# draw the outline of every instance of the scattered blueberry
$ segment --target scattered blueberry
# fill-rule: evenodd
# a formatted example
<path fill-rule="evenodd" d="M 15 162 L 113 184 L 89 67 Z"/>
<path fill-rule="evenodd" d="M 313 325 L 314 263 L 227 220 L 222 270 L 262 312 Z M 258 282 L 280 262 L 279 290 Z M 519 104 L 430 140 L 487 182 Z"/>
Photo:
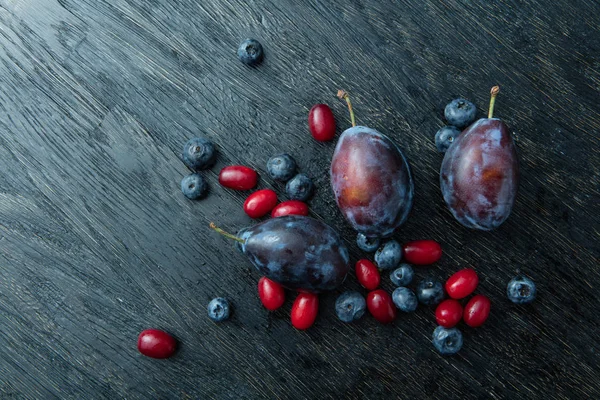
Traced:
<path fill-rule="evenodd" d="M 287 194 L 290 199 L 295 200 L 306 201 L 311 195 L 313 191 L 314 186 L 312 181 L 307 175 L 300 173 L 295 176 L 290 180 L 286 183 L 286 190 Z"/>
<path fill-rule="evenodd" d="M 414 272 L 412 267 L 408 264 L 401 264 L 397 269 L 393 270 L 390 274 L 390 279 L 394 285 L 399 286 L 405 286 L 411 283 L 413 278 Z"/>
<path fill-rule="evenodd" d="M 407 312 L 412 312 L 416 310 L 418 305 L 418 301 L 416 296 L 413 291 L 405 287 L 398 287 L 393 291 L 392 295 L 392 299 L 396 307 L 402 311 Z"/>
<path fill-rule="evenodd" d="M 189 140 L 184 146 L 182 157 L 184 164 L 194 171 L 206 169 L 214 163 L 216 156 L 216 152 L 214 144 L 205 138 L 196 137 Z"/>
<path fill-rule="evenodd" d="M 457 127 L 458 128 L 464 128 L 471 124 L 475 119 L 477 110 L 474 104 L 467 100 L 460 98 L 451 101 L 445 108 L 444 114 L 446 119 L 449 124 Z"/>
<path fill-rule="evenodd" d="M 448 329 L 438 325 L 434 331 L 432 340 L 435 347 L 441 354 L 446 355 L 454 354 L 458 352 L 461 348 L 463 343 L 463 337 L 461 332 L 456 328 L 452 328 Z"/>
<path fill-rule="evenodd" d="M 188 198 L 193 200 L 198 199 L 204 196 L 207 192 L 208 186 L 205 180 L 201 175 L 197 174 L 190 174 L 182 179 L 181 184 L 181 189 L 184 195 Z"/>
<path fill-rule="evenodd" d="M 508 283 L 507 288 L 507 295 L 510 301 L 517 304 L 523 304 L 532 302 L 536 296 L 536 286 L 534 282 L 530 279 L 526 277 L 522 276 L 516 276 Z"/>
<path fill-rule="evenodd" d="M 241 43 L 237 51 L 238 58 L 245 64 L 252 66 L 259 64 L 262 60 L 264 56 L 263 47 L 257 40 L 253 39 L 247 39 Z"/>
<path fill-rule="evenodd" d="M 398 242 L 394 240 L 390 240 L 381 246 L 376 252 L 374 258 L 377 265 L 380 269 L 389 269 L 396 268 L 400 262 L 402 255 L 402 247 Z"/>
<path fill-rule="evenodd" d="M 434 278 L 425 278 L 418 284 L 416 292 L 418 298 L 421 303 L 428 305 L 435 305 L 441 302 L 444 296 L 443 286 L 441 282 Z"/>
<path fill-rule="evenodd" d="M 213 299 L 208 305 L 208 314 L 209 318 L 215 322 L 219 322 L 228 319 L 230 314 L 230 306 L 228 300 L 224 298 L 219 297 Z"/>
<path fill-rule="evenodd" d="M 267 165 L 267 169 L 268 173 L 272 179 L 280 181 L 286 182 L 292 178 L 296 173 L 297 165 L 294 159 L 288 154 L 282 154 L 269 158 Z"/>
<path fill-rule="evenodd" d="M 339 319 L 344 322 L 351 322 L 360 319 L 364 315 L 366 308 L 366 302 L 364 297 L 360 293 L 353 291 L 349 291 L 341 294 L 336 300 L 335 307 L 336 312 Z"/>
<path fill-rule="evenodd" d="M 438 151 L 444 153 L 461 133 L 459 129 L 454 126 L 444 126 L 436 133 L 435 138 L 435 144 Z"/>
<path fill-rule="evenodd" d="M 376 251 L 377 249 L 380 245 L 380 239 L 378 238 L 372 238 L 368 237 L 362 233 L 358 233 L 357 238 L 357 244 L 360 249 L 366 252 L 370 253 Z"/>

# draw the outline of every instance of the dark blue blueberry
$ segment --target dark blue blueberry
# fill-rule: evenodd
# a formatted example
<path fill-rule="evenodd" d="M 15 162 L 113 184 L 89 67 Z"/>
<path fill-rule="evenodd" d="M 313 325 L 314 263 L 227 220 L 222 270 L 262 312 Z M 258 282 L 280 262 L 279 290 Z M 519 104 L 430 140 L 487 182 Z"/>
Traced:
<path fill-rule="evenodd" d="M 418 284 L 416 292 L 418 298 L 420 302 L 426 305 L 436 305 L 441 302 L 444 296 L 444 291 L 443 286 L 441 282 L 434 278 L 425 278 Z"/>
<path fill-rule="evenodd" d="M 522 276 L 516 276 L 508 283 L 507 288 L 507 295 L 510 301 L 517 304 L 523 304 L 532 302 L 536 296 L 536 286 L 534 282 L 530 279 L 526 277 Z"/>
<path fill-rule="evenodd" d="M 401 246 L 398 242 L 394 240 L 390 240 L 382 245 L 377 251 L 374 256 L 375 262 L 380 269 L 392 269 L 397 267 L 401 260 L 402 256 L 402 250 Z"/>
<path fill-rule="evenodd" d="M 286 182 L 292 178 L 296 173 L 297 165 L 294 159 L 288 154 L 282 154 L 269 158 L 267 165 L 267 169 L 268 173 L 272 179 L 280 181 Z"/>
<path fill-rule="evenodd" d="M 247 39 L 241 43 L 237 51 L 238 58 L 245 64 L 252 66 L 259 64 L 262 60 L 264 56 L 263 47 L 257 40 L 253 39 Z"/>
<path fill-rule="evenodd" d="M 461 349 L 463 342 L 463 337 L 461 332 L 456 328 L 452 328 L 448 329 L 441 326 L 439 326 L 434 330 L 432 339 L 434 347 L 442 354 L 445 355 L 449 355 L 457 353 Z"/>
<path fill-rule="evenodd" d="M 392 295 L 392 299 L 394 303 L 397 308 L 404 312 L 413 312 L 417 309 L 418 301 L 416 296 L 413 291 L 405 287 L 398 287 L 393 291 Z"/>
<path fill-rule="evenodd" d="M 380 240 L 381 239 L 377 238 L 368 237 L 362 233 L 359 232 L 357 235 L 357 244 L 360 249 L 368 253 L 375 252 L 380 245 Z"/>
<path fill-rule="evenodd" d="M 337 299 L 335 305 L 336 314 L 341 321 L 346 322 L 351 322 L 360 319 L 364 315 L 366 308 L 366 302 L 364 297 L 360 293 L 353 291 L 348 291 L 340 295 Z"/>
<path fill-rule="evenodd" d="M 436 133 L 435 138 L 435 144 L 438 151 L 444 153 L 461 133 L 459 129 L 454 126 L 444 126 Z"/>
<path fill-rule="evenodd" d="M 198 199 L 204 196 L 207 192 L 208 186 L 205 180 L 201 175 L 197 174 L 190 174 L 182 179 L 181 184 L 181 189 L 184 195 L 188 198 L 193 200 Z"/>
<path fill-rule="evenodd" d="M 390 274 L 390 279 L 394 285 L 399 286 L 405 286 L 411 283 L 413 278 L 414 274 L 413 268 L 408 264 L 401 264 L 397 269 L 393 270 Z"/>
<path fill-rule="evenodd" d="M 312 180 L 305 174 L 299 173 L 286 183 L 286 190 L 287 194 L 290 199 L 295 200 L 306 201 L 312 194 L 314 187 Z"/>
<path fill-rule="evenodd" d="M 477 110 L 475 105 L 469 101 L 461 98 L 459 98 L 451 101 L 445 108 L 444 114 L 448 124 L 455 126 L 458 128 L 464 128 L 471 124 L 475 119 Z"/>
<path fill-rule="evenodd" d="M 216 156 L 216 152 L 214 144 L 205 138 L 196 137 L 191 139 L 184 145 L 182 156 L 183 163 L 194 171 L 206 169 L 214 164 Z"/>
<path fill-rule="evenodd" d="M 208 305 L 208 314 L 209 318 L 215 322 L 219 322 L 228 319 L 230 314 L 230 306 L 228 300 L 224 298 L 219 297 L 213 299 Z"/>

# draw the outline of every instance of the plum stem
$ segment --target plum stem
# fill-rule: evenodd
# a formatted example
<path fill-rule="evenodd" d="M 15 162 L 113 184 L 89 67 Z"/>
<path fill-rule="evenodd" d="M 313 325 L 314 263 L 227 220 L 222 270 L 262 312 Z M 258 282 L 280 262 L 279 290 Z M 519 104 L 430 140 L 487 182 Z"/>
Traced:
<path fill-rule="evenodd" d="M 244 242 L 244 240 L 236 236 L 225 231 L 218 227 L 212 222 L 209 225 L 211 229 L 215 230 L 215 231 L 224 236 L 228 238 L 239 242 L 243 244 Z"/>
<path fill-rule="evenodd" d="M 352 125 L 354 127 L 356 126 L 354 113 L 353 110 L 349 95 L 346 91 L 342 90 L 338 90 L 337 97 L 342 100 L 345 100 L 348 106 L 349 111 Z"/>
<path fill-rule="evenodd" d="M 500 90 L 499 86 L 495 86 L 491 88 L 491 96 L 488 114 L 488 118 L 492 118 L 493 114 L 496 97 L 498 94 Z"/>

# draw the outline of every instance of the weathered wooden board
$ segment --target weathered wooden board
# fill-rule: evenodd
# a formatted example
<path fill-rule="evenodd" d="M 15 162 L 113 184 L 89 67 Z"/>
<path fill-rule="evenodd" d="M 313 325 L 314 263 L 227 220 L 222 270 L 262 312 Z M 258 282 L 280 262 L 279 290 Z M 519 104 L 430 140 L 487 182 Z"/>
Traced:
<path fill-rule="evenodd" d="M 0 398 L 208 398 L 231 399 L 280 398 L 600 398 L 600 349 L 598 307 L 600 240 L 600 4 L 593 0 L 568 1 L 336 1 L 59 0 L 0 0 Z M 408 221 L 395 236 L 400 241 L 432 237 L 442 243 L 446 254 L 438 265 L 417 270 L 419 279 L 431 273 L 443 279 L 459 268 L 473 265 L 481 275 L 480 291 L 492 298 L 492 314 L 484 329 L 463 329 L 466 345 L 457 357 L 438 356 L 429 341 L 435 325 L 433 310 L 423 308 L 384 327 L 369 317 L 349 326 L 338 321 L 332 308 L 337 294 L 346 289 L 359 289 L 353 275 L 340 291 L 322 296 L 318 323 L 307 332 L 296 332 L 289 324 L 290 298 L 283 309 L 269 315 L 256 296 L 257 271 L 232 246 L 207 228 L 211 220 L 233 230 L 252 223 L 241 210 L 245 195 L 220 188 L 216 177 L 221 167 L 234 163 L 250 165 L 262 173 L 260 187 L 284 188 L 266 178 L 265 163 L 272 154 L 289 151 L 318 186 L 310 211 L 343 233 L 354 260 L 364 255 L 354 246 L 354 234 L 337 209 L 329 186 L 328 167 L 334 145 L 314 142 L 307 132 L 306 114 L 313 104 L 324 101 L 332 106 L 341 132 L 349 125 L 344 104 L 333 97 L 340 87 L 351 92 L 359 122 L 388 134 L 403 148 L 411 163 L 416 184 L 415 206 Z M 467 231 L 452 219 L 439 193 L 438 173 L 442 156 L 436 152 L 432 136 L 443 123 L 442 107 L 458 94 L 474 100 L 484 114 L 490 86 L 502 85 L 496 111 L 515 132 L 521 164 L 521 187 L 513 214 L 500 229 L 491 233 Z M 218 165 L 206 173 L 212 192 L 201 202 L 186 201 L 178 186 L 187 171 L 178 158 L 184 141 L 198 133 L 212 139 L 219 147 Z M 168 330 L 182 342 L 176 358 L 159 361 L 140 356 L 135 347 L 138 332 L 150 326 Z M 539 300 L 525 308 L 512 305 L 505 299 L 505 285 L 517 270 L 532 276 L 539 285 Z M 246 37 L 255 37 L 265 45 L 266 60 L 259 68 L 248 69 L 235 58 L 236 46 Z M 227 296 L 236 306 L 230 322 L 217 325 L 207 319 L 205 305 L 215 295 Z M 385 276 L 383 288 L 393 289 Z"/>

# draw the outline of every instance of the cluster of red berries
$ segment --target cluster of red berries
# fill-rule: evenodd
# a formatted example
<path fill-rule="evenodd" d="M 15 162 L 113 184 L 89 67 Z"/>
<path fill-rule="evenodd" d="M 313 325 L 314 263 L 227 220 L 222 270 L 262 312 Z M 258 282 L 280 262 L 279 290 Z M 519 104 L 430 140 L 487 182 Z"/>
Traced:
<path fill-rule="evenodd" d="M 446 292 L 450 298 L 443 301 L 436 307 L 436 322 L 441 326 L 445 328 L 452 328 L 462 320 L 470 327 L 479 327 L 486 321 L 490 313 L 491 303 L 488 297 L 478 294 L 472 297 L 463 308 L 462 304 L 458 301 L 466 298 L 474 292 L 478 285 L 479 281 L 477 273 L 472 268 L 467 268 L 459 271 L 454 274 L 446 281 L 445 286 Z"/>

